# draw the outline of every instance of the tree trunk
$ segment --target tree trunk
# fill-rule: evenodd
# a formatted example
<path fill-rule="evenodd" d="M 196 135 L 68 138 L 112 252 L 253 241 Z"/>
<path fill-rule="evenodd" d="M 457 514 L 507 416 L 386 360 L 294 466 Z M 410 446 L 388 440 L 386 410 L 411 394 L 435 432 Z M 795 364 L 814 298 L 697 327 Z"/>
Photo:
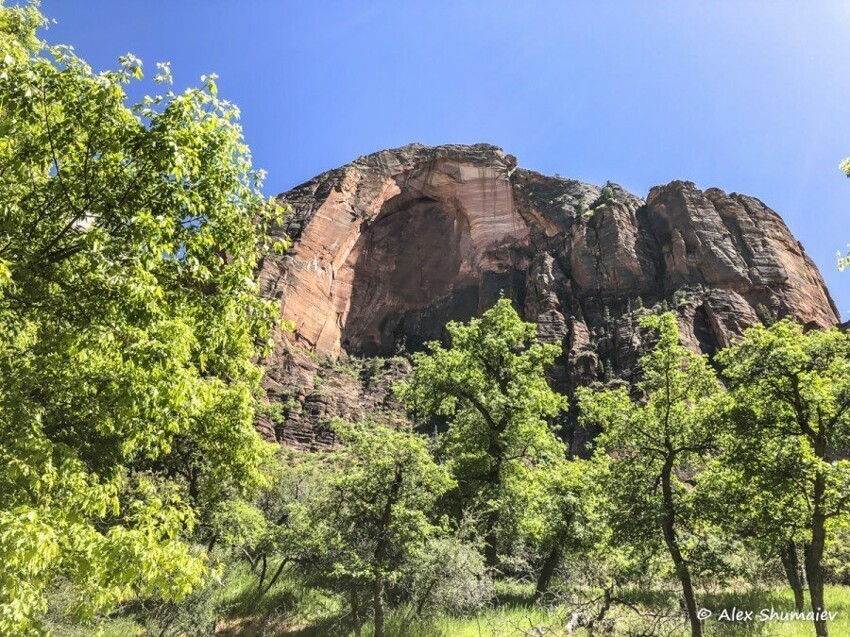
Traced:
<path fill-rule="evenodd" d="M 267 571 L 267 558 L 266 554 L 262 554 L 262 560 L 261 564 L 262 564 L 261 572 L 259 577 L 258 590 L 262 590 L 264 586 L 265 579 Z"/>
<path fill-rule="evenodd" d="M 373 593 L 374 595 L 374 637 L 384 637 L 384 589 L 383 576 L 379 574 L 375 577 Z"/>
<path fill-rule="evenodd" d="M 798 612 L 803 612 L 805 603 L 804 596 L 804 586 L 797 551 L 797 547 L 793 540 L 790 540 L 780 548 L 780 556 L 786 575 L 789 585 L 793 592 L 795 601 L 795 610 Z"/>
<path fill-rule="evenodd" d="M 284 568 L 287 562 L 286 558 L 283 558 L 277 570 L 265 589 L 265 593 L 266 592 L 270 591 L 273 586 L 275 585 L 283 571 Z"/>
<path fill-rule="evenodd" d="M 536 584 L 535 599 L 539 600 L 543 595 L 547 593 L 553 576 L 561 557 L 560 549 L 556 545 L 549 553 L 544 563 Z"/>
<path fill-rule="evenodd" d="M 379 525 L 379 539 L 376 546 L 374 555 L 376 570 L 373 588 L 374 620 L 374 637 L 384 637 L 384 583 L 382 570 L 389 548 L 387 534 L 392 519 L 393 509 L 398 500 L 403 480 L 403 468 L 397 464 L 394 478 L 391 484 Z"/>
<path fill-rule="evenodd" d="M 501 486 L 501 469 L 503 458 L 503 451 L 499 440 L 497 431 L 491 431 L 487 454 L 492 458 L 492 464 L 486 479 L 495 494 L 499 493 Z M 488 513 L 484 538 L 485 544 L 485 561 L 487 566 L 492 568 L 498 565 L 497 537 L 496 532 L 500 516 L 498 509 L 493 509 Z"/>
<path fill-rule="evenodd" d="M 826 619 L 824 618 L 826 611 L 824 600 L 824 581 L 822 564 L 826 535 L 825 526 L 826 518 L 823 508 L 823 502 L 825 491 L 825 476 L 819 471 L 815 478 L 813 497 L 813 511 L 811 527 L 811 541 L 807 548 L 805 559 L 805 568 L 808 584 L 812 610 L 815 616 L 814 623 L 817 637 L 828 637 L 828 631 Z"/>
<path fill-rule="evenodd" d="M 665 542 L 675 567 L 676 572 L 681 584 L 685 605 L 691 628 L 691 637 L 703 637 L 701 621 L 698 616 L 696 602 L 689 568 L 680 551 L 675 526 L 675 506 L 673 496 L 671 478 L 673 457 L 669 456 L 662 470 L 662 489 L 664 508 L 664 516 L 662 520 L 662 529 Z"/>
<path fill-rule="evenodd" d="M 599 610 L 595 616 L 588 622 L 587 627 L 588 635 L 593 635 L 596 624 L 602 622 L 610 609 L 613 599 L 613 594 L 614 586 L 606 587 L 603 592 L 603 598 Z"/>
<path fill-rule="evenodd" d="M 485 543 L 485 559 L 487 567 L 494 567 L 498 565 L 498 555 L 497 546 L 496 527 L 498 523 L 499 516 L 497 511 L 492 511 L 487 515 L 486 528 L 484 539 Z"/>
<path fill-rule="evenodd" d="M 356 590 L 351 590 L 351 603 L 352 617 L 354 632 L 354 637 L 362 637 L 362 621 L 360 615 L 360 611 L 359 602 Z"/>
<path fill-rule="evenodd" d="M 248 612 L 252 612 L 263 596 L 268 593 L 275 584 L 282 573 L 287 562 L 286 558 L 282 559 L 280 564 L 274 575 L 269 582 L 267 586 L 264 587 L 264 582 L 267 571 L 267 560 L 265 554 L 263 557 L 263 567 L 259 587 L 253 599 L 248 607 Z"/>

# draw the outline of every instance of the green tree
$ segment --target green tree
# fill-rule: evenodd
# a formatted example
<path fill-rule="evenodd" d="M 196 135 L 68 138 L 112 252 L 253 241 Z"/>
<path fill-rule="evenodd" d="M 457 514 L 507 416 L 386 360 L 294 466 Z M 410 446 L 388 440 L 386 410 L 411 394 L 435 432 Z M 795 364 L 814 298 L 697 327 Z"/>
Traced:
<path fill-rule="evenodd" d="M 565 457 L 565 449 L 554 433 L 549 421 L 566 408 L 566 400 L 551 389 L 546 380 L 545 369 L 561 351 L 560 346 L 536 343 L 536 325 L 522 321 L 508 299 L 502 298 L 479 319 L 473 319 L 467 324 L 452 322 L 446 326 L 452 344 L 448 350 L 436 341 L 428 344 L 430 352 L 414 354 L 412 380 L 398 386 L 399 395 L 418 418 L 448 417 L 449 426 L 439 443 L 439 454 L 446 460 L 459 484 L 459 496 L 465 508 L 472 507 L 483 512 L 486 562 L 492 567 L 498 560 L 499 536 L 512 534 L 517 519 L 531 506 L 530 499 L 545 492 L 540 487 L 540 478 L 553 461 Z"/>
<path fill-rule="evenodd" d="M 805 569 L 817 636 L 828 635 L 827 623 L 822 614 L 825 610 L 823 557 L 830 523 L 845 520 L 850 512 L 850 463 L 845 456 L 850 434 L 850 338 L 835 328 L 825 331 L 813 330 L 804 334 L 802 327 L 786 319 L 768 327 L 758 326 L 747 331 L 742 341 L 718 355 L 734 397 L 738 405 L 747 405 L 750 417 L 735 430 L 742 445 L 758 447 L 762 452 L 755 455 L 748 472 L 771 497 L 782 499 L 794 493 L 795 510 L 801 511 L 805 530 Z"/>
<path fill-rule="evenodd" d="M 724 394 L 707 359 L 680 345 L 677 322 L 674 313 L 641 317 L 641 327 L 658 330 L 660 337 L 655 349 L 641 358 L 642 380 L 638 387 L 642 399 L 634 402 L 624 388 L 600 391 L 582 389 L 578 394 L 583 423 L 601 427 L 595 459 L 604 466 L 605 486 L 617 515 L 611 522 L 614 542 L 643 548 L 657 544 L 659 534 L 668 552 L 681 586 L 692 634 L 697 637 L 703 634 L 698 616 L 687 536 L 699 527 L 699 511 L 692 505 L 698 491 L 694 483 L 694 472 L 715 448 L 718 418 L 723 410 Z"/>
<path fill-rule="evenodd" d="M 0 8 L 0 378 L 0 634 L 36 632 L 49 586 L 58 574 L 70 579 L 80 590 L 76 613 L 88 619 L 134 595 L 178 598 L 200 583 L 206 569 L 201 555 L 186 544 L 200 498 L 212 497 L 222 484 L 244 486 L 256 480 L 265 447 L 253 429 L 253 409 L 261 371 L 255 362 L 268 338 L 275 306 L 259 299 L 254 272 L 261 254 L 270 244 L 266 230 L 279 211 L 263 198 L 232 106 L 217 99 L 214 77 L 205 78 L 203 88 L 148 98 L 135 107 L 126 106 L 125 85 L 142 75 L 140 62 L 128 54 L 118 70 L 96 73 L 67 47 L 45 45 L 36 35 L 46 21 L 34 6 Z M 194 463 L 180 459 L 186 449 L 193 450 Z M 168 69 L 163 65 L 158 80 L 167 81 Z"/>
<path fill-rule="evenodd" d="M 533 546 L 543 557 L 535 588 L 535 597 L 540 600 L 548 591 L 555 571 L 567 553 L 586 552 L 590 550 L 594 537 L 590 529 L 595 503 L 593 492 L 597 485 L 592 483 L 589 461 L 578 459 L 558 459 L 546 466 L 537 481 L 543 491 L 536 497 L 530 498 L 529 507 L 523 513 L 524 524 L 532 530 Z"/>
<path fill-rule="evenodd" d="M 286 513 L 289 550 L 296 550 L 291 557 L 326 585 L 349 596 L 356 634 L 360 634 L 364 613 L 359 600 L 364 590 L 371 589 L 375 637 L 382 637 L 384 633 L 386 587 L 398 581 L 405 574 L 405 566 L 427 547 L 429 540 L 439 536 L 441 529 L 434 521 L 432 513 L 439 497 L 454 485 L 448 472 L 433 461 L 424 438 L 416 434 L 367 423 L 352 425 L 337 422 L 335 428 L 344 446 L 325 458 L 324 487 L 310 498 L 292 504 Z"/>
<path fill-rule="evenodd" d="M 806 502 L 799 490 L 785 488 L 795 471 L 796 460 L 785 452 L 779 440 L 753 436 L 747 431 L 763 412 L 759 405 L 733 404 L 728 413 L 728 421 L 719 440 L 719 453 L 708 465 L 701 477 L 704 497 L 699 504 L 728 535 L 739 538 L 765 561 L 779 558 L 795 600 L 796 611 L 804 612 L 804 580 L 798 551 L 805 541 Z M 747 506 L 729 506 L 744 501 Z"/>

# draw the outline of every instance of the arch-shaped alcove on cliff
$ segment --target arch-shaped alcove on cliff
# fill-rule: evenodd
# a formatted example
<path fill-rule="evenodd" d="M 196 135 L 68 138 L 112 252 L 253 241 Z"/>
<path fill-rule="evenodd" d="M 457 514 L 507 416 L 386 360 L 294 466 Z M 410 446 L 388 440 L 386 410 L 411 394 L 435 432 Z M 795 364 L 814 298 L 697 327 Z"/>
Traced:
<path fill-rule="evenodd" d="M 528 255 L 528 227 L 514 206 L 508 162 L 488 146 L 476 162 L 440 156 L 422 164 L 409 164 L 391 153 L 384 154 L 380 170 L 363 172 L 348 168 L 330 173 L 328 183 L 307 182 L 293 193 L 291 203 L 296 213 L 286 230 L 294 240 L 293 249 L 281 260 L 263 263 L 263 293 L 281 298 L 281 315 L 295 328 L 286 338 L 320 355 L 387 355 L 421 349 L 425 342 L 443 337 L 447 320 L 467 320 L 484 312 L 502 292 L 513 297 L 524 295 Z"/>
<path fill-rule="evenodd" d="M 391 355 L 403 347 L 418 348 L 424 340 L 438 337 L 440 327 L 427 319 L 437 303 L 453 318 L 469 319 L 478 309 L 477 293 L 470 289 L 467 281 L 474 257 L 468 220 L 461 210 L 429 197 L 402 194 L 386 202 L 375 220 L 364 226 L 343 267 L 350 289 L 350 303 L 341 328 L 341 346 L 347 353 L 368 355 Z"/>

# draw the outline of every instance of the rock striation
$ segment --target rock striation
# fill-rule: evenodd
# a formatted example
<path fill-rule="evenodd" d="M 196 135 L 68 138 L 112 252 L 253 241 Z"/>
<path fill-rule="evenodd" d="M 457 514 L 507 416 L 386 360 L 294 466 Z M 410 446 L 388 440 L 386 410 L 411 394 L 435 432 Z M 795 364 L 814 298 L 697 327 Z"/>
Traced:
<path fill-rule="evenodd" d="M 298 447 L 313 448 L 334 444 L 326 425 L 332 417 L 401 419 L 404 413 L 392 397 L 391 385 L 409 370 L 404 354 L 421 349 L 427 341 L 443 338 L 445 322 L 479 316 L 502 294 L 511 297 L 526 320 L 537 322 L 541 339 L 562 343 L 565 353 L 551 372 L 553 385 L 569 395 L 584 382 L 634 379 L 635 364 L 647 341 L 635 321 L 641 313 L 667 306 L 678 313 L 684 343 L 711 355 L 760 319 L 789 316 L 811 327 L 828 327 L 838 322 L 838 315 L 819 271 L 778 215 L 758 199 L 713 188 L 704 191 L 683 180 L 656 187 L 643 200 L 610 182 L 602 187 L 517 168 L 516 158 L 489 144 L 429 147 L 416 144 L 372 154 L 320 175 L 278 197 L 293 210 L 278 232 L 293 239 L 290 253 L 265 259 L 260 273 L 261 293 L 281 301 L 281 315 L 295 330 L 279 336 L 277 350 L 268 362 L 266 385 L 271 402 L 281 405 L 280 413 L 260 420 L 264 435 Z M 569 414 L 563 428 L 568 437 L 575 433 Z"/>

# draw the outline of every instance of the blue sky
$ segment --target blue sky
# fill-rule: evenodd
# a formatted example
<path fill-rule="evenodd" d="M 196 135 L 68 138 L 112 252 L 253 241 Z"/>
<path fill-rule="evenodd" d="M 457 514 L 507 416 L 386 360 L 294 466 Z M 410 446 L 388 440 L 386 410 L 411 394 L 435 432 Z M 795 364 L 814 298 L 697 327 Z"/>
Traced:
<path fill-rule="evenodd" d="M 69 43 L 97 69 L 113 67 L 118 56 L 130 50 L 142 59 L 151 76 L 157 61 L 171 61 L 177 90 L 196 83 L 201 73 L 218 72 L 220 95 L 237 103 L 256 166 L 268 170 L 267 191 L 273 195 L 363 154 L 416 141 L 430 144 L 491 142 L 516 155 L 523 167 L 597 183 L 611 179 L 643 197 L 651 186 L 681 179 L 757 196 L 780 213 L 821 269 L 845 320 L 850 318 L 850 273 L 835 270 L 835 253 L 850 241 L 850 183 L 836 168 L 850 150 L 850 3 L 838 1 L 564 1 L 356 1 L 76 0 L 42 0 L 42 12 L 58 21 L 46 35 L 53 43 Z"/>

